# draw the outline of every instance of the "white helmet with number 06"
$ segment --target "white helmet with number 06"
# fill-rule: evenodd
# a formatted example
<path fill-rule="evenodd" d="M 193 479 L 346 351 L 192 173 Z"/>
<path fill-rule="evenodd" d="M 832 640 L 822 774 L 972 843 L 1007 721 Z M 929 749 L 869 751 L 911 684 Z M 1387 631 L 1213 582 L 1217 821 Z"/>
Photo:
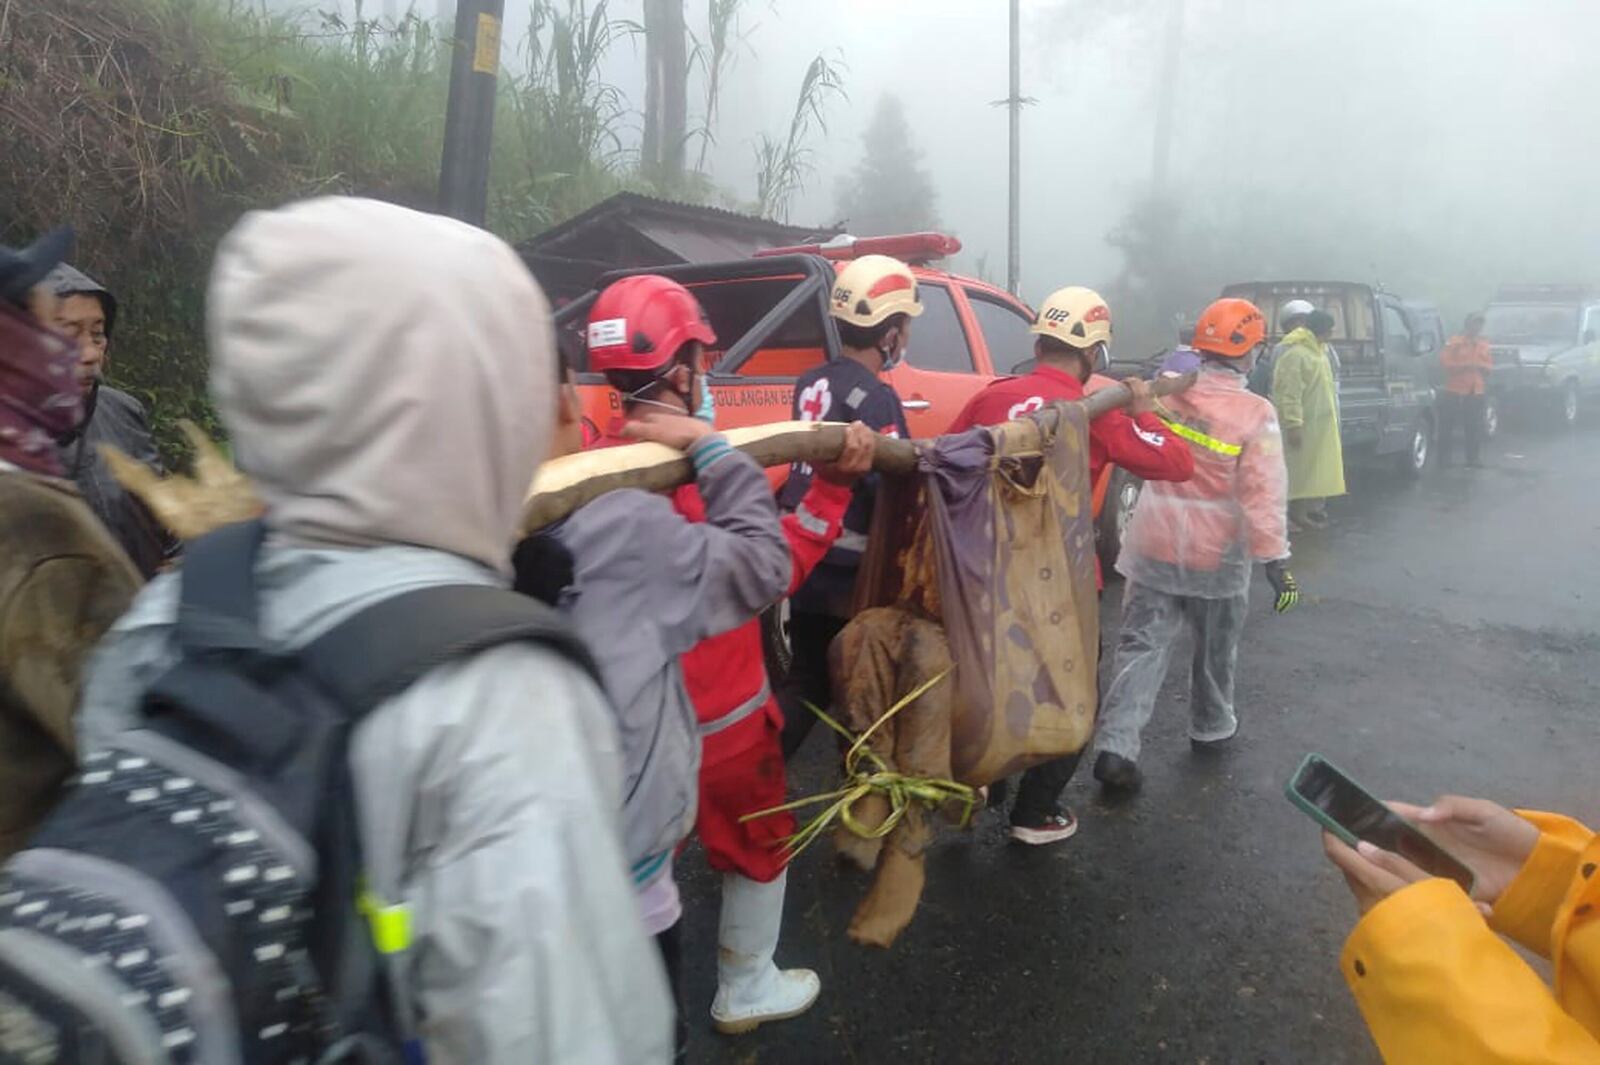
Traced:
<path fill-rule="evenodd" d="M 922 312 L 914 274 L 905 263 L 885 255 L 867 255 L 854 260 L 838 274 L 831 294 L 830 307 L 832 316 L 840 321 L 865 328 L 876 326 L 896 314 L 918 317 Z"/>

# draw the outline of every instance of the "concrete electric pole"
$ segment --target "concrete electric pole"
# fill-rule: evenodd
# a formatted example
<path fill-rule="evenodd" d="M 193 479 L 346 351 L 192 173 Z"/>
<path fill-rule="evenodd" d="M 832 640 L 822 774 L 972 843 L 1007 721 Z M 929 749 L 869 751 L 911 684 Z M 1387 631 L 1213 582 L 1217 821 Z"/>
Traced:
<path fill-rule="evenodd" d="M 1007 100 L 1009 115 L 1009 179 L 1008 214 L 1007 289 L 1015 296 L 1020 296 L 1020 115 L 1022 104 L 1020 93 L 1020 0 L 1009 0 L 1009 92 Z"/>
<path fill-rule="evenodd" d="M 451 75 L 440 176 L 439 205 L 440 212 L 481 227 L 485 222 L 488 178 L 500 51 L 504 0 L 460 0 L 457 4 Z"/>

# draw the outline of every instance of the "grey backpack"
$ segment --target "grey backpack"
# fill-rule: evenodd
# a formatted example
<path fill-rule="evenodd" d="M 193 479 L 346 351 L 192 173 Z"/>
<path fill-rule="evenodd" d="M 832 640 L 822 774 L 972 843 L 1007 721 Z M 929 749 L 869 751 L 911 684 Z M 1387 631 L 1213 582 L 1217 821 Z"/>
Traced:
<path fill-rule="evenodd" d="M 293 654 L 268 646 L 257 626 L 253 573 L 263 529 L 254 523 L 224 528 L 188 546 L 175 637 L 181 659 L 143 695 L 142 720 L 107 749 L 86 753 L 74 784 L 28 845 L 0 870 L 0 1063 L 271 1065 L 420 1061 L 420 1048 L 402 1041 L 380 952 L 406 949 L 405 914 L 365 894 L 348 748 L 351 730 L 365 714 L 441 664 L 502 644 L 533 640 L 595 673 L 586 648 L 549 607 L 505 589 L 460 585 L 404 592 L 362 611 Z"/>

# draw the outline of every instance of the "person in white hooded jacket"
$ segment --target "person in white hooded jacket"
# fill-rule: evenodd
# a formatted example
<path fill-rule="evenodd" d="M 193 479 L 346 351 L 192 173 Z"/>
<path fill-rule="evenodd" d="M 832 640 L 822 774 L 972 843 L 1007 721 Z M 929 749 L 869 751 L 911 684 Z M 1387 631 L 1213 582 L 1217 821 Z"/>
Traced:
<path fill-rule="evenodd" d="M 256 573 L 265 633 L 291 648 L 304 645 L 359 610 L 403 591 L 442 584 L 507 584 L 521 503 L 548 444 L 554 409 L 554 340 L 547 301 L 514 252 L 497 238 L 465 224 L 373 201 L 326 197 L 245 217 L 220 245 L 210 282 L 207 312 L 212 392 L 241 467 L 264 500 L 269 533 Z M 371 713 L 353 734 L 351 757 L 368 885 L 411 912 L 412 946 L 395 963 L 401 1014 L 432 1065 L 665 1063 L 672 1048 L 672 1008 L 661 963 L 639 920 L 619 834 L 622 762 L 613 716 L 595 682 L 556 651 L 514 643 L 439 667 Z M 100 647 L 87 680 L 79 730 L 90 748 L 128 723 L 146 686 L 170 664 L 179 580 L 163 576 L 150 584 Z"/>

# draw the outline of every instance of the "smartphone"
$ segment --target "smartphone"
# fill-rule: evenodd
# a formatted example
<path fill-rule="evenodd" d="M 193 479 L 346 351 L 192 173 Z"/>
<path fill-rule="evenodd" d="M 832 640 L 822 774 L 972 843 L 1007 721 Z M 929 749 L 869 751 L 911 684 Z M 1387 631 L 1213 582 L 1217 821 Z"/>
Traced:
<path fill-rule="evenodd" d="M 1322 756 L 1313 753 L 1306 756 L 1286 786 L 1286 798 L 1352 848 L 1361 840 L 1401 856 L 1431 875 L 1452 879 L 1470 894 L 1474 881 L 1472 870 L 1391 810 Z"/>

